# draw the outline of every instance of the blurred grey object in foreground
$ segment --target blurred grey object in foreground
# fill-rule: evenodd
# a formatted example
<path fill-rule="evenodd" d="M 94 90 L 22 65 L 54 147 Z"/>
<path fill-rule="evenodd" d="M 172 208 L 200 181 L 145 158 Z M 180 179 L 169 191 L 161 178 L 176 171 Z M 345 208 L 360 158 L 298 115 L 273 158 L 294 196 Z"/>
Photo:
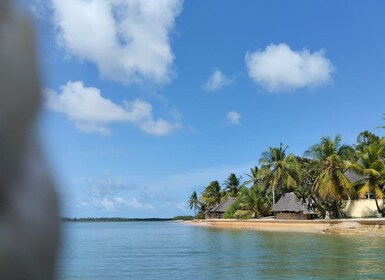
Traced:
<path fill-rule="evenodd" d="M 35 119 L 40 103 L 40 90 L 35 55 L 34 34 L 31 22 L 12 8 L 10 1 L 1 0 L 0 5 L 0 279 L 53 279 L 55 263 L 59 237 L 59 228 L 56 197 L 52 183 L 35 138 Z"/>

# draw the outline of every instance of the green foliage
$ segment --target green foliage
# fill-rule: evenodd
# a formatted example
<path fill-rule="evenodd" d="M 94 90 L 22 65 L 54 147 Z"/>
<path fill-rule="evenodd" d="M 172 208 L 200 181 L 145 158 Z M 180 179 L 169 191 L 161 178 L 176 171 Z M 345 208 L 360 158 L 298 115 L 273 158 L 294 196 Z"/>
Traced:
<path fill-rule="evenodd" d="M 318 213 L 319 218 L 329 218 L 327 219 L 343 218 L 344 214 L 341 212 L 339 213 L 340 209 L 344 208 L 346 203 L 343 200 L 337 201 L 333 199 L 325 198 L 326 199 L 318 200 L 318 202 L 315 208 Z"/>
<path fill-rule="evenodd" d="M 334 200 L 338 215 L 341 219 L 342 215 L 340 208 L 340 202 L 342 198 L 347 197 L 352 194 L 352 188 L 351 184 L 344 174 L 346 166 L 343 160 L 352 156 L 352 147 L 340 144 L 341 140 L 340 136 L 338 134 L 334 139 L 327 137 L 323 137 L 320 142 L 312 146 L 305 154 L 310 156 L 319 162 L 322 166 L 321 172 L 317 177 L 313 185 L 313 192 L 316 192 L 321 200 L 325 200 L 329 199 Z"/>
<path fill-rule="evenodd" d="M 193 220 L 194 218 L 194 216 L 176 216 L 172 219 L 175 220 L 182 220 L 184 221 L 189 220 Z"/>
<path fill-rule="evenodd" d="M 230 219 L 235 218 L 234 216 L 238 208 L 238 206 L 239 202 L 235 201 L 234 203 L 229 206 L 227 210 L 224 214 L 224 218 L 226 219 Z"/>
<path fill-rule="evenodd" d="M 359 134 L 355 145 L 351 146 L 341 144 L 341 137 L 338 135 L 333 138 L 323 136 L 320 141 L 309 148 L 305 153 L 305 157 L 296 156 L 291 154 L 287 155 L 288 146 L 269 147 L 268 151 L 262 153 L 259 161 L 260 169 L 256 166 L 250 169 L 250 173 L 245 175 L 249 178 L 241 185 L 241 178 L 231 173 L 224 183 L 224 187 L 222 191 L 218 181 L 213 181 L 204 190 L 199 201 L 200 209 L 198 216 L 204 216 L 205 211 L 211 207 L 230 197 L 237 198 L 229 207 L 224 215 L 225 218 L 256 218 L 269 215 L 272 206 L 285 192 L 294 191 L 297 196 L 310 205 L 318 212 L 320 217 L 328 217 L 333 218 L 342 217 L 341 210 L 344 206 L 344 199 L 356 197 L 363 197 L 369 195 L 375 199 L 379 213 L 380 211 L 377 198 L 385 198 L 385 139 L 378 136 L 366 130 Z M 352 185 L 344 174 L 349 169 L 363 177 Z M 188 206 L 194 207 L 192 203 Z"/>
<path fill-rule="evenodd" d="M 196 219 L 205 219 L 206 217 L 205 218 L 205 213 L 203 212 L 199 212 L 196 217 Z"/>
<path fill-rule="evenodd" d="M 231 173 L 224 183 L 225 189 L 224 188 L 225 194 L 226 196 L 235 197 L 236 197 L 241 187 L 241 183 L 240 182 L 241 178 L 239 176 L 239 178 L 233 173 Z"/>
<path fill-rule="evenodd" d="M 366 147 L 375 145 L 376 146 L 380 146 L 380 138 L 376 135 L 366 130 L 362 132 L 357 136 L 357 142 L 354 146 L 355 150 L 362 153 L 366 148 Z"/>
<path fill-rule="evenodd" d="M 244 185 L 251 185 L 251 188 L 257 188 L 261 186 L 261 181 L 259 169 L 256 165 L 255 167 L 250 169 L 250 174 L 247 174 L 245 175 L 249 177 L 249 180 L 246 180 L 244 183 Z"/>
<path fill-rule="evenodd" d="M 271 206 L 266 199 L 262 190 L 257 188 L 250 188 L 252 189 L 247 189 L 243 190 L 240 194 L 239 201 L 239 209 L 242 210 L 248 211 L 250 217 L 253 218 L 259 218 L 267 215 L 271 212 L 270 211 Z"/>
<path fill-rule="evenodd" d="M 259 163 L 263 166 L 261 166 L 260 174 L 263 188 L 265 189 L 270 188 L 272 192 L 273 196 L 273 204 L 275 204 L 275 192 L 277 191 L 279 195 L 296 188 L 300 178 L 299 171 L 299 166 L 294 155 L 286 156 L 286 151 L 288 147 L 283 148 L 282 142 L 279 147 L 270 147 L 269 151 L 262 153 Z"/>
<path fill-rule="evenodd" d="M 362 176 L 363 178 L 354 183 L 358 190 L 358 196 L 361 198 L 365 198 L 368 194 L 372 194 L 375 200 L 377 208 L 378 213 L 382 213 L 378 204 L 377 198 L 382 199 L 385 197 L 383 189 L 385 182 L 385 164 L 382 157 L 384 150 L 384 148 L 380 146 L 378 142 L 375 142 L 364 147 L 364 150 L 358 153 L 358 160 L 352 163 L 350 162 L 346 165 L 349 169 Z"/>
<path fill-rule="evenodd" d="M 207 208 L 209 208 L 221 202 L 221 188 L 218 181 L 212 181 L 204 190 L 201 197 L 202 202 L 206 205 Z"/>
<path fill-rule="evenodd" d="M 195 190 L 190 197 L 188 201 L 188 204 L 190 209 L 194 209 L 194 216 L 198 215 L 197 214 L 197 210 L 200 208 L 200 204 L 197 193 Z"/>
<path fill-rule="evenodd" d="M 224 215 L 225 218 L 259 218 L 263 216 L 266 216 L 270 214 L 271 205 L 266 197 L 266 193 L 259 188 L 249 188 L 242 188 L 233 204 L 229 206 L 227 210 Z"/>
<path fill-rule="evenodd" d="M 200 207 L 200 202 L 198 198 L 198 196 L 195 190 L 190 197 L 188 202 L 189 206 L 190 209 L 194 209 L 194 216 L 198 215 L 197 214 L 197 211 Z"/>
<path fill-rule="evenodd" d="M 251 218 L 250 213 L 248 210 L 237 210 L 234 214 L 234 218 L 239 219 L 247 219 Z"/>

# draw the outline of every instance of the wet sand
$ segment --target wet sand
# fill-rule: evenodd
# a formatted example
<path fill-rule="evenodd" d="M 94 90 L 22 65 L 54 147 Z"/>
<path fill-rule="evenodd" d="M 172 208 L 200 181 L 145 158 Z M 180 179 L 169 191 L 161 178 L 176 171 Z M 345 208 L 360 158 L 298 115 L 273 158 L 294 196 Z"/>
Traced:
<path fill-rule="evenodd" d="M 284 232 L 299 232 L 331 234 L 368 235 L 385 236 L 385 218 L 370 218 L 366 219 L 350 219 L 328 220 L 288 220 L 266 219 L 234 220 L 236 219 L 219 219 L 197 220 L 187 222 L 187 224 L 217 228 L 238 229 L 256 230 Z"/>

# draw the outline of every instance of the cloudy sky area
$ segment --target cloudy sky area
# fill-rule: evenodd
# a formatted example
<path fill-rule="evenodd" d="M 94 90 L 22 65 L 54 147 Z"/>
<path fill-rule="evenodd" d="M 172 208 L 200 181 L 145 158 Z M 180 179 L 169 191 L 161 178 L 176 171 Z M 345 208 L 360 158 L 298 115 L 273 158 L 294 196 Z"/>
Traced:
<path fill-rule="evenodd" d="M 383 1 L 259 1 L 249 0 L 241 1 L 121 0 L 49 0 L 20 0 L 21 5 L 35 17 L 38 34 L 38 50 L 42 75 L 44 100 L 39 125 L 39 131 L 49 164 L 57 180 L 62 204 L 62 215 L 73 217 L 104 216 L 141 217 L 169 217 L 192 213 L 185 202 L 194 189 L 199 192 L 214 179 L 223 182 L 231 172 L 244 176 L 257 162 L 262 152 L 282 142 L 290 146 L 290 152 L 300 155 L 323 136 L 341 135 L 344 143 L 353 144 L 358 133 L 367 129 L 383 136 L 385 132 L 375 127 L 384 124 L 382 118 L 385 111 L 385 22 Z"/>

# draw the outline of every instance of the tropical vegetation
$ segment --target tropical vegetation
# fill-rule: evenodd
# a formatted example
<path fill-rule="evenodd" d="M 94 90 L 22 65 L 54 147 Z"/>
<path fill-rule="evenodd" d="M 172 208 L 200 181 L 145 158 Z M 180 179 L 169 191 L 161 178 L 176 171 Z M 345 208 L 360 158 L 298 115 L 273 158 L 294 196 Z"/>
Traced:
<path fill-rule="evenodd" d="M 193 209 L 196 217 L 203 218 L 206 211 L 231 197 L 235 199 L 223 217 L 228 218 L 259 218 L 271 215 L 271 208 L 285 193 L 293 191 L 304 202 L 312 202 L 312 207 L 319 217 L 341 218 L 345 215 L 342 210 L 346 201 L 352 199 L 371 198 L 375 200 L 378 215 L 383 215 L 383 200 L 385 196 L 385 138 L 380 137 L 369 131 L 363 131 L 357 137 L 356 143 L 349 145 L 343 144 L 340 136 L 328 137 L 322 137 L 320 141 L 308 148 L 304 155 L 300 156 L 289 153 L 289 147 L 282 144 L 276 147 L 270 147 L 260 155 L 258 161 L 259 165 L 251 168 L 249 174 L 242 174 L 247 179 L 243 182 L 241 177 L 232 172 L 222 184 L 216 180 L 209 183 L 203 190 L 199 197 L 195 190 L 190 197 L 188 202 L 190 209 Z M 348 177 L 353 174 L 354 180 Z"/>

